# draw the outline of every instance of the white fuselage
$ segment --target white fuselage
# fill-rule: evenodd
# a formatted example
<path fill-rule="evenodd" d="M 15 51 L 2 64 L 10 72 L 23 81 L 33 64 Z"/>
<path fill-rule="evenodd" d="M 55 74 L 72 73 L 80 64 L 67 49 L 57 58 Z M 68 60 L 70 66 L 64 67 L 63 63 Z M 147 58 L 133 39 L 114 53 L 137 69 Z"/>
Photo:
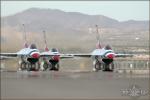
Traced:
<path fill-rule="evenodd" d="M 96 56 L 100 59 L 107 58 L 108 53 L 109 54 L 111 54 L 115 55 L 114 51 L 110 49 L 111 50 L 107 50 L 104 48 L 100 49 L 95 49 L 91 54 L 93 59 L 95 59 L 95 55 Z"/>
<path fill-rule="evenodd" d="M 34 58 L 38 59 L 40 55 L 40 53 L 38 49 L 36 49 L 24 48 L 25 49 L 21 49 L 19 52 L 18 50 L 17 54 L 20 58 L 21 56 L 21 60 L 27 62 L 27 59 L 30 58 Z"/>

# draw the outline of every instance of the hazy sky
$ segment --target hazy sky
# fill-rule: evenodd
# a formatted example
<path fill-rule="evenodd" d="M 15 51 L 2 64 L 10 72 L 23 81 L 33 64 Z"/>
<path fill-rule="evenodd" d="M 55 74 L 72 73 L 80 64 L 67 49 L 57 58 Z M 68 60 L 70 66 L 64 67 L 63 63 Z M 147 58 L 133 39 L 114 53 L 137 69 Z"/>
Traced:
<path fill-rule="evenodd" d="M 1 1 L 1 16 L 8 16 L 27 9 L 35 7 L 40 8 L 45 8 L 58 9 L 69 12 L 80 12 L 85 14 L 94 15 L 103 15 L 116 19 L 120 21 L 131 20 L 129 19 L 138 20 L 149 20 L 149 1 Z"/>

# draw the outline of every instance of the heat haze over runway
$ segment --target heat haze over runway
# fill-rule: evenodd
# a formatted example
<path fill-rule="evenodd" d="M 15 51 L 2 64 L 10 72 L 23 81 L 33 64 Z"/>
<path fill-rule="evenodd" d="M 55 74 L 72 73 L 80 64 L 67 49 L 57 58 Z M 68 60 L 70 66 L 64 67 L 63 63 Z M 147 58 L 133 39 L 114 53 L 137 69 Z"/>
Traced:
<path fill-rule="evenodd" d="M 100 71 L 98 72 L 93 72 L 89 70 L 82 71 L 78 70 L 71 70 L 69 71 L 58 71 L 60 72 L 49 71 L 41 72 L 43 71 L 36 72 L 18 71 L 6 72 L 8 71 L 1 72 L 1 95 L 2 99 L 54 99 L 100 99 L 104 98 L 109 99 L 116 99 L 118 98 L 129 99 L 132 97 L 123 94 L 122 90 L 123 90 L 127 89 L 133 85 L 137 85 L 142 90 L 147 90 L 149 86 L 148 87 L 149 82 L 149 78 L 148 74 L 138 74 L 140 75 L 128 73 L 104 72 Z M 148 95 L 143 95 L 138 98 L 140 99 L 148 99 Z"/>

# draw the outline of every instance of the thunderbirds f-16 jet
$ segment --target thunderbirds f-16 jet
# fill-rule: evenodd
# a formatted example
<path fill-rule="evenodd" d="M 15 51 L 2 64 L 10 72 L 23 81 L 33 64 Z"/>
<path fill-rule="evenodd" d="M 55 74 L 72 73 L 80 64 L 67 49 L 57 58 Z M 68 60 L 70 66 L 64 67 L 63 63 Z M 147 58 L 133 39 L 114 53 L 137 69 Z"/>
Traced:
<path fill-rule="evenodd" d="M 40 68 L 39 57 L 40 59 L 40 53 L 35 44 L 32 44 L 29 46 L 27 41 L 25 27 L 23 23 L 24 33 L 24 42 L 25 40 L 24 48 L 19 51 L 15 53 L 1 53 L 0 56 L 3 57 L 9 58 L 10 57 L 18 57 L 20 58 L 19 65 L 20 65 L 19 69 L 24 70 L 29 70 L 27 71 L 35 70 L 39 70 Z"/>
<path fill-rule="evenodd" d="M 43 31 L 44 40 L 45 46 L 45 52 L 42 52 L 41 54 L 42 60 L 43 58 L 42 67 L 44 71 L 48 69 L 51 70 L 58 71 L 59 69 L 59 63 L 60 59 L 68 58 L 72 58 L 72 56 L 68 56 L 64 54 L 59 53 L 58 50 L 59 49 L 54 48 L 53 47 L 50 51 L 47 46 L 46 35 L 45 31 Z"/>
<path fill-rule="evenodd" d="M 96 49 L 91 53 L 85 54 L 71 54 L 71 56 L 82 57 L 91 57 L 93 59 L 93 63 L 94 67 L 93 70 L 96 71 L 102 70 L 105 71 L 113 71 L 114 69 L 114 64 L 113 62 L 115 57 L 130 57 L 134 56 L 130 54 L 125 54 L 115 53 L 109 45 L 107 45 L 104 47 L 102 47 L 100 43 L 100 39 L 98 25 L 96 25 L 96 29 L 97 37 L 96 35 L 97 41 L 98 41 L 96 45 Z"/>

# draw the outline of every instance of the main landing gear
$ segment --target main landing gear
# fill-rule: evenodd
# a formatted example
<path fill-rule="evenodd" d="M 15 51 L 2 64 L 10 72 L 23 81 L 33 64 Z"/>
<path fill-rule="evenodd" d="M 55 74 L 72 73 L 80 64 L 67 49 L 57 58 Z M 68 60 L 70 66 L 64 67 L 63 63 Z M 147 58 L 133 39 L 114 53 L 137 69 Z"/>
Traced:
<path fill-rule="evenodd" d="M 114 64 L 113 63 L 109 64 L 98 62 L 96 62 L 94 66 L 94 69 L 93 70 L 97 72 L 97 71 L 101 70 L 104 71 L 108 71 L 113 72 L 114 70 Z"/>
<path fill-rule="evenodd" d="M 58 61 L 54 61 L 50 60 L 49 62 L 44 62 L 42 66 L 43 66 L 43 71 L 49 70 L 58 71 L 59 71 L 59 62 Z"/>
<path fill-rule="evenodd" d="M 96 60 L 93 62 L 94 66 L 94 69 L 93 70 L 97 72 L 98 71 L 100 70 L 105 71 L 109 71 L 113 72 L 114 68 L 114 64 L 112 59 L 102 59 L 102 61 L 100 61 L 99 62 L 98 57 L 95 57 Z"/>
<path fill-rule="evenodd" d="M 95 61 L 93 63 L 94 66 L 93 71 L 97 71 L 96 72 L 100 70 L 101 70 L 101 65 L 102 65 L 98 58 L 98 56 L 95 56 Z"/>
<path fill-rule="evenodd" d="M 30 62 L 20 61 L 19 64 L 20 65 L 19 70 L 23 71 L 27 70 L 28 71 L 39 71 L 40 69 L 40 62 L 39 61 L 32 63 L 34 62 Z"/>
<path fill-rule="evenodd" d="M 29 63 L 27 69 L 27 71 L 39 71 L 40 69 L 40 63 Z"/>
<path fill-rule="evenodd" d="M 100 61 L 94 61 L 94 69 L 93 70 L 97 72 L 97 71 L 101 70 L 101 67 L 102 65 Z"/>

